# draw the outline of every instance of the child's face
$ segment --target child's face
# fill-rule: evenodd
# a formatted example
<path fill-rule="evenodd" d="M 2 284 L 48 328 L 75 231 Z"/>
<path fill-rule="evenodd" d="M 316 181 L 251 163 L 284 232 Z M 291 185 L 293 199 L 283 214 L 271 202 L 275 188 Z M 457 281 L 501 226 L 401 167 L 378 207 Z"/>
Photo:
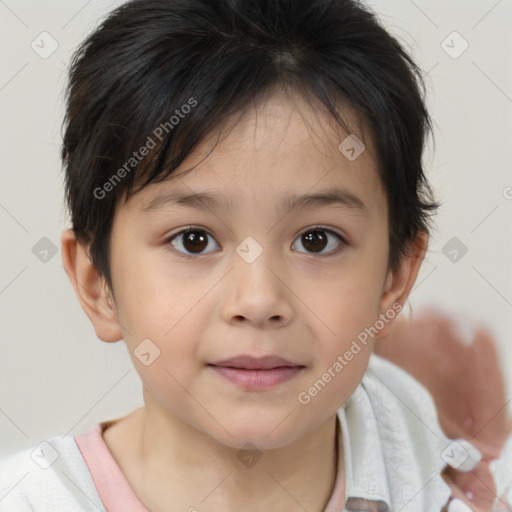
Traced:
<path fill-rule="evenodd" d="M 380 314 L 390 310 L 404 290 L 404 282 L 397 284 L 387 269 L 388 227 L 386 200 L 375 167 L 371 146 L 351 162 L 337 148 L 346 135 L 339 136 L 325 123 L 321 129 L 315 120 L 301 102 L 303 117 L 282 94 L 278 94 L 256 112 L 252 109 L 207 158 L 183 178 L 148 186 L 116 209 L 111 240 L 111 263 L 113 287 L 116 295 L 115 315 L 135 366 L 144 383 L 146 407 L 163 420 L 181 421 L 227 445 L 239 448 L 249 441 L 260 448 L 274 448 L 294 442 L 325 423 L 357 387 L 367 366 L 372 344 L 358 343 L 360 350 L 353 348 L 351 361 L 344 356 L 364 329 L 374 326 Z M 260 356 L 275 355 L 302 366 L 288 380 L 262 389 L 246 388 L 226 378 L 209 364 L 242 355 Z M 232 208 L 231 212 L 166 203 L 155 210 L 143 210 L 157 195 L 168 193 L 205 193 L 228 200 Z M 320 193 L 332 189 L 343 190 L 359 198 L 364 208 L 350 207 L 339 203 L 287 211 L 284 196 Z M 133 353 L 146 338 L 159 348 L 161 354 L 147 367 Z M 204 231 L 191 240 L 179 235 L 172 243 L 167 239 L 190 225 Z M 183 170 L 198 162 L 212 146 L 203 144 L 183 166 Z M 308 391 L 331 368 L 331 379 L 316 391 Z M 317 225 L 323 226 L 319 238 L 303 239 Z M 346 246 L 327 229 L 338 233 L 347 239 Z M 342 369 L 334 364 L 343 357 Z"/>

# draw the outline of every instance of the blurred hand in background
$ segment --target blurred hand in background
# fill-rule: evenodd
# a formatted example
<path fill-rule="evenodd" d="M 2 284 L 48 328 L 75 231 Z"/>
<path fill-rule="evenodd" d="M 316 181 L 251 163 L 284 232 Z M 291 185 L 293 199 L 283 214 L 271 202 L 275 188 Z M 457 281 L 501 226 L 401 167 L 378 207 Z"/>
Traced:
<path fill-rule="evenodd" d="M 423 307 L 411 317 L 400 316 L 390 334 L 375 343 L 375 353 L 391 361 L 411 374 L 430 391 L 436 406 L 441 427 L 449 439 L 465 439 L 480 450 L 483 458 L 472 471 L 464 473 L 448 466 L 443 476 L 452 488 L 453 494 L 463 501 L 475 511 L 490 512 L 496 497 L 496 487 L 488 464 L 498 458 L 505 443 L 512 431 L 512 423 L 507 410 L 507 397 L 500 359 L 492 333 L 488 328 L 460 315 L 450 314 L 431 307 Z"/>

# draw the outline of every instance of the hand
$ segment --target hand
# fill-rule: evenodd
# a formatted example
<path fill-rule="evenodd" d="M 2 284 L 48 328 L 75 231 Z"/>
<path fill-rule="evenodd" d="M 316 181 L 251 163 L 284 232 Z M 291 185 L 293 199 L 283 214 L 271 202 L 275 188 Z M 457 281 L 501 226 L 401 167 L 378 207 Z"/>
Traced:
<path fill-rule="evenodd" d="M 375 343 L 375 352 L 406 370 L 425 386 L 431 393 L 437 409 L 440 425 L 447 437 L 454 439 L 466 439 L 481 451 L 483 458 L 473 471 L 466 473 L 448 467 L 443 476 L 452 489 L 454 495 L 463 501 L 475 511 L 490 512 L 497 492 L 488 464 L 494 459 L 498 458 L 505 442 L 512 430 L 512 423 L 507 413 L 505 386 L 495 342 L 490 330 L 462 316 L 450 315 L 432 307 L 424 307 L 409 319 L 400 317 L 389 335 Z"/>

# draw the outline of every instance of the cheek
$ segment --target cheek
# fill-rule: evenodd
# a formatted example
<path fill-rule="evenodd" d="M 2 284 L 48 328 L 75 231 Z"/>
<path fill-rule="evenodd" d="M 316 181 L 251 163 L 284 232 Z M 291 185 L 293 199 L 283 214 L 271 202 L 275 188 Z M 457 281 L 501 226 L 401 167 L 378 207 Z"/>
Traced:
<path fill-rule="evenodd" d="M 155 280 L 147 273 L 143 273 L 135 283 L 126 283 L 119 319 L 124 329 L 124 339 L 135 368 L 144 384 L 157 396 L 162 392 L 167 396 L 175 396 L 178 401 L 184 390 L 178 383 L 187 384 L 198 370 L 197 352 L 203 326 L 196 316 L 199 310 L 201 291 L 191 292 L 189 286 L 182 290 L 177 286 L 170 287 L 161 279 Z"/>
<path fill-rule="evenodd" d="M 192 280 L 181 271 L 179 267 L 170 265 L 162 249 L 158 250 L 146 251 L 142 254 L 132 253 L 129 258 L 118 259 L 117 277 L 120 300 L 118 310 L 118 318 L 128 332 L 127 335 L 132 338 L 153 337 L 167 343 L 167 339 L 171 338 L 182 328 L 183 320 L 189 316 L 204 293 L 205 283 Z"/>
<path fill-rule="evenodd" d="M 317 414 L 324 414 L 327 407 L 333 413 L 350 397 L 364 376 L 373 345 L 370 329 L 375 323 L 377 316 L 377 303 L 375 290 L 369 286 L 345 283 L 340 285 L 329 296 L 331 300 L 324 302 L 320 315 L 324 323 L 319 327 L 315 336 L 317 345 L 315 349 L 316 363 L 312 370 L 308 388 L 304 390 L 311 399 L 310 405 L 317 410 Z"/>
<path fill-rule="evenodd" d="M 329 390 L 325 394 L 325 398 L 329 398 L 337 402 L 339 398 L 345 399 L 356 389 L 351 383 L 358 383 L 365 372 L 373 344 L 374 327 L 379 316 L 380 278 L 373 269 L 368 269 L 362 264 L 355 272 L 352 266 L 350 271 L 340 272 L 325 282 L 325 286 L 308 296 L 308 305 L 321 321 L 315 320 L 316 330 L 314 335 L 317 345 L 315 350 L 318 363 L 314 372 L 316 378 L 321 378 L 325 372 L 331 372 L 322 380 L 329 380 Z"/>
<path fill-rule="evenodd" d="M 323 282 L 314 287 L 310 287 L 306 294 L 308 307 L 322 322 L 325 334 L 323 338 L 330 338 L 335 341 L 334 345 L 338 348 L 343 348 L 338 345 L 347 339 L 355 337 L 366 327 L 373 325 L 378 316 L 379 306 L 379 301 L 382 291 L 380 287 L 380 276 L 373 270 L 361 265 L 360 268 L 352 266 L 324 278 Z"/>
<path fill-rule="evenodd" d="M 188 389 L 200 370 L 203 363 L 196 357 L 201 337 L 201 327 L 190 312 L 190 308 L 183 304 L 175 303 L 171 298 L 167 301 L 160 296 L 160 304 L 164 303 L 166 307 L 154 308 L 143 302 L 132 302 L 133 310 L 128 313 L 132 320 L 130 326 L 131 330 L 125 339 L 127 348 L 135 368 L 145 387 L 149 389 L 154 397 L 167 407 L 170 402 L 178 409 L 187 405 L 187 394 L 184 389 Z"/>

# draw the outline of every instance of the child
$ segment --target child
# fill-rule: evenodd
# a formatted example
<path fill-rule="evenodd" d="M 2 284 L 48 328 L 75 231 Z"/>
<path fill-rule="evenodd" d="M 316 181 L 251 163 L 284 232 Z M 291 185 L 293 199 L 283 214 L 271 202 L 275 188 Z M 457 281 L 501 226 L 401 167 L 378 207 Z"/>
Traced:
<path fill-rule="evenodd" d="M 81 435 L 57 437 L 5 459 L 0 468 L 0 510 L 5 511 L 252 511 L 439 511 L 450 501 L 451 491 L 440 475 L 453 448 L 440 429 L 430 394 L 408 374 L 372 353 L 373 344 L 389 333 L 413 286 L 428 245 L 429 215 L 437 209 L 420 162 L 430 121 L 420 93 L 421 76 L 413 61 L 368 9 L 353 0 L 131 0 L 114 11 L 80 47 L 71 63 L 62 154 L 72 227 L 62 233 L 63 263 L 79 300 L 101 341 L 124 341 L 143 384 L 144 406 L 125 417 L 97 423 Z M 469 467 L 479 457 L 468 443 Z M 463 502 L 453 499 L 449 510 L 462 510 Z"/>

